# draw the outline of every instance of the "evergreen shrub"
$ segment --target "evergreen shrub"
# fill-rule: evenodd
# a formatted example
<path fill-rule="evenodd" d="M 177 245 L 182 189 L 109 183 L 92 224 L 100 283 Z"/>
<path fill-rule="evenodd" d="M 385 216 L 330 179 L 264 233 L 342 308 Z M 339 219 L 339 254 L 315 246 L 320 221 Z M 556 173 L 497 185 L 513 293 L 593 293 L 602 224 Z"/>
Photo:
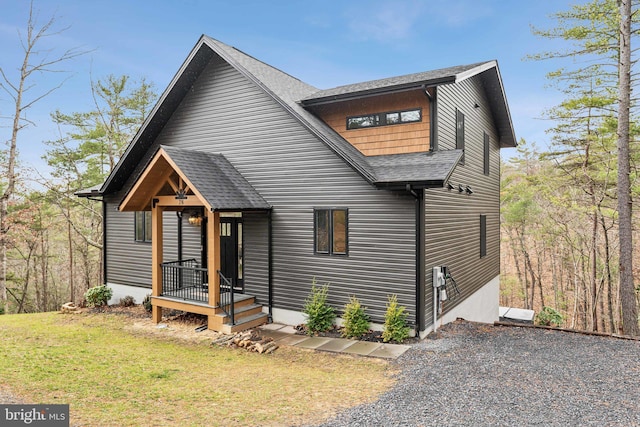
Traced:
<path fill-rule="evenodd" d="M 385 320 L 382 337 L 384 342 L 394 341 L 400 343 L 409 337 L 409 331 L 410 329 L 407 325 L 407 320 L 408 314 L 406 311 L 406 307 L 398 305 L 397 295 L 389 295 L 385 316 Z"/>
<path fill-rule="evenodd" d="M 329 287 L 327 283 L 320 287 L 316 286 L 316 281 L 314 277 L 312 284 L 311 292 L 305 301 L 305 304 L 302 311 L 307 317 L 307 334 L 312 335 L 318 332 L 323 332 L 329 330 L 333 325 L 336 316 L 334 308 L 326 303 Z"/>
<path fill-rule="evenodd" d="M 108 300 L 112 297 L 113 293 L 112 289 L 105 285 L 98 285 L 87 290 L 84 296 L 88 306 L 93 307 L 98 307 L 102 306 L 107 305 Z"/>
<path fill-rule="evenodd" d="M 349 303 L 345 305 L 343 318 L 344 324 L 342 334 L 343 337 L 352 338 L 358 338 L 368 332 L 370 324 L 369 320 L 369 316 L 365 313 L 366 307 L 362 307 L 359 301 L 355 296 L 351 296 Z"/>

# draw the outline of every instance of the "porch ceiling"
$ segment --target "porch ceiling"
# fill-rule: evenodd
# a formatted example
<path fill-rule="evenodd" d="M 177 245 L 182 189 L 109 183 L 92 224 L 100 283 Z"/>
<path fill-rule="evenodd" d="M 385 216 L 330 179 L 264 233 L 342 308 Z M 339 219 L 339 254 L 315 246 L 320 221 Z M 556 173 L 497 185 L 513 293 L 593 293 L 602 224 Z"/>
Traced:
<path fill-rule="evenodd" d="M 216 211 L 268 210 L 272 208 L 230 162 L 222 155 L 163 146 L 159 146 L 158 150 L 118 207 L 122 211 L 135 211 L 150 210 L 153 197 L 165 195 L 176 195 L 179 190 L 184 190 L 189 199 L 197 198 L 198 202 L 208 210 Z"/>

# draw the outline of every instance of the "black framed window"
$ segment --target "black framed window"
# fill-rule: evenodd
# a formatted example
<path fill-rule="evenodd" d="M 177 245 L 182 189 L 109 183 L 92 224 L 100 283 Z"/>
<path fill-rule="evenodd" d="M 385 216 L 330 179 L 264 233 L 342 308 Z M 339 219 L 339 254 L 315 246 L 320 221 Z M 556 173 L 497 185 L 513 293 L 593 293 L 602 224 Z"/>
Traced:
<path fill-rule="evenodd" d="M 152 239 L 152 226 L 151 211 L 135 211 L 135 241 L 142 242 L 150 242 Z"/>
<path fill-rule="evenodd" d="M 487 252 L 486 223 L 486 215 L 481 214 L 480 217 L 480 256 L 481 258 L 486 256 Z"/>
<path fill-rule="evenodd" d="M 465 116 L 460 110 L 456 109 L 456 148 L 464 151 L 465 147 Z M 465 156 L 463 152 L 463 154 L 460 163 L 464 164 L 465 160 Z"/>
<path fill-rule="evenodd" d="M 314 252 L 318 254 L 339 255 L 347 255 L 348 251 L 348 210 L 344 208 L 335 208 L 331 209 L 314 209 Z"/>
<path fill-rule="evenodd" d="M 382 112 L 356 116 L 347 117 L 346 126 L 348 130 L 358 129 L 381 126 L 420 122 L 422 119 L 421 108 L 407 110 Z"/>
<path fill-rule="evenodd" d="M 484 161 L 484 165 L 483 167 L 484 171 L 484 175 L 489 175 L 490 173 L 490 141 L 489 136 L 485 131 L 484 136 L 484 143 L 483 147 L 484 155 L 483 157 Z"/>

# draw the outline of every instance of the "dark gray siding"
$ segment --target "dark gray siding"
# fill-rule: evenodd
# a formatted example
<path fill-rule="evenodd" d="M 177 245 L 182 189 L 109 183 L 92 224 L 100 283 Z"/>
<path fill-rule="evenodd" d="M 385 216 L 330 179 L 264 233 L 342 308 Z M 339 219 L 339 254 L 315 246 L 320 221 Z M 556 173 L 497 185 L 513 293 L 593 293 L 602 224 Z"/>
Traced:
<path fill-rule="evenodd" d="M 274 306 L 278 308 L 300 310 L 309 292 L 313 276 L 319 283 L 330 282 L 329 303 L 341 309 L 351 294 L 359 297 L 374 321 L 382 322 L 387 296 L 394 292 L 414 317 L 415 303 L 415 234 L 414 203 L 411 196 L 378 190 L 371 186 L 271 98 L 223 61 L 215 56 L 157 138 L 156 143 L 224 154 L 229 160 L 273 207 L 273 272 Z M 349 209 L 349 253 L 348 257 L 313 255 L 313 211 L 314 207 L 345 207 Z M 254 218 L 247 223 L 245 231 L 245 287 L 264 301 L 266 297 L 265 278 L 266 234 L 266 223 Z M 111 244 L 118 247 L 130 245 L 121 234 L 114 236 L 110 233 Z M 112 258 L 117 264 L 130 259 L 121 258 Z"/>
<path fill-rule="evenodd" d="M 151 288 L 151 242 L 135 242 L 134 237 L 134 212 L 118 212 L 117 209 L 120 199 L 118 195 L 106 198 L 107 230 L 106 248 L 107 258 L 107 282 L 113 283 Z M 164 251 L 164 261 L 170 261 L 177 260 L 177 218 L 175 212 L 165 212 L 163 217 Z M 187 216 L 183 220 L 183 259 L 195 258 L 200 262 L 200 228 L 189 225 Z"/>
<path fill-rule="evenodd" d="M 264 305 L 268 305 L 268 219 L 267 215 L 262 213 L 258 214 L 246 213 L 243 216 L 244 274 L 245 292 L 255 296 L 257 302 Z"/>
<path fill-rule="evenodd" d="M 425 296 L 427 325 L 432 324 L 432 267 L 440 265 L 448 265 L 460 288 L 462 295 L 445 303 L 445 311 L 450 310 L 500 273 L 499 191 L 500 156 L 497 134 L 485 92 L 478 76 L 459 83 L 438 87 L 438 145 L 441 150 L 455 149 L 456 140 L 456 107 L 465 114 L 465 164 L 457 166 L 449 182 L 457 188 L 453 190 L 441 189 L 426 190 L 425 195 L 426 254 L 427 291 Z M 487 257 L 480 258 L 480 214 L 487 215 Z M 490 136 L 490 176 L 484 176 L 483 150 L 484 132 Z M 458 193 L 458 184 L 471 187 L 474 194 Z M 473 108 L 477 102 L 480 108 Z"/>

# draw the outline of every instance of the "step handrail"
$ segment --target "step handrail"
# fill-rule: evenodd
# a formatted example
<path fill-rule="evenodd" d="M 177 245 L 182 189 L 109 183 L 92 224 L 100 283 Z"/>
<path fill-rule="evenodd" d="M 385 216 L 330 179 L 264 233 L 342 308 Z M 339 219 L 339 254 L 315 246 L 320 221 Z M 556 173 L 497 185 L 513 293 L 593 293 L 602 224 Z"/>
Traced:
<path fill-rule="evenodd" d="M 234 287 L 233 280 L 228 278 L 224 276 L 220 270 L 217 271 L 220 279 L 220 302 L 219 306 L 230 319 L 231 326 L 235 325 L 235 310 Z"/>

